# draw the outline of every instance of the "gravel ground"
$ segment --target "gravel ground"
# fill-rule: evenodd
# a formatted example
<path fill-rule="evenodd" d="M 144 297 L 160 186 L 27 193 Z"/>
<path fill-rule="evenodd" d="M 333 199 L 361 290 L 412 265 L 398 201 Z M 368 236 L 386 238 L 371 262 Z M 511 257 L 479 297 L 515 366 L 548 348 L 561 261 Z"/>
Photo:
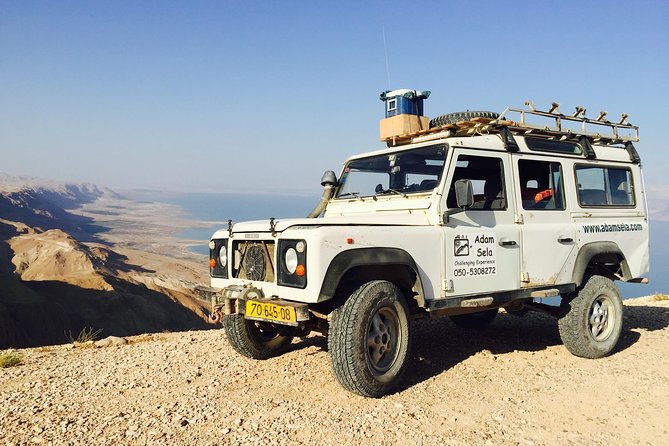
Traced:
<path fill-rule="evenodd" d="M 574 357 L 561 345 L 554 320 L 536 312 L 521 318 L 502 313 L 487 331 L 480 333 L 459 329 L 446 319 L 415 323 L 413 353 L 404 385 L 398 393 L 379 399 L 368 399 L 347 393 L 339 387 L 331 373 L 324 338 L 316 335 L 294 342 L 292 350 L 281 357 L 259 362 L 236 355 L 228 345 L 222 330 L 156 334 L 130 338 L 130 344 L 97 349 L 62 346 L 14 351 L 24 357 L 24 365 L 0 370 L 0 445 L 47 444 L 146 445 L 342 445 L 346 444 L 403 445 L 600 445 L 669 444 L 669 341 L 669 301 L 640 299 L 625 301 L 625 327 L 617 351 L 609 357 L 593 361 Z"/>

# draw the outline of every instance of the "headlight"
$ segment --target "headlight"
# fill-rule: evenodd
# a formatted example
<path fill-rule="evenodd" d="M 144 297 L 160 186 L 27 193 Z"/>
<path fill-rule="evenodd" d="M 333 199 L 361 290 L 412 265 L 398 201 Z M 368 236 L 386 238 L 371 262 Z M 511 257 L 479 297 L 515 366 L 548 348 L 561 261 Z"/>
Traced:
<path fill-rule="evenodd" d="M 307 285 L 307 253 L 308 249 L 306 240 L 284 239 L 279 239 L 277 246 L 277 266 L 278 274 L 277 281 L 278 285 L 304 289 Z"/>
<path fill-rule="evenodd" d="M 210 273 L 211 277 L 228 279 L 227 264 L 228 257 L 227 248 L 228 239 L 212 239 L 209 244 L 209 257 Z"/>
<path fill-rule="evenodd" d="M 284 259 L 285 261 L 286 269 L 290 274 L 294 274 L 298 265 L 298 255 L 296 249 L 292 248 L 287 249 L 285 253 Z"/>
<path fill-rule="evenodd" d="M 227 249 L 225 245 L 224 245 L 220 247 L 218 258 L 219 258 L 219 265 L 223 268 L 225 268 L 227 263 Z"/>

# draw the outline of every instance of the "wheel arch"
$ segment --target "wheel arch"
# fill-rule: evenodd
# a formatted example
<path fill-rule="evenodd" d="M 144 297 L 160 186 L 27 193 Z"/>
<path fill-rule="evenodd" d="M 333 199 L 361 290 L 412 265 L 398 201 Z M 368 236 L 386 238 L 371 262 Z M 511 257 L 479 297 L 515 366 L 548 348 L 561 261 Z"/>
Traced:
<path fill-rule="evenodd" d="M 425 297 L 423 287 L 415 260 L 407 251 L 399 248 L 361 248 L 344 251 L 336 255 L 330 263 L 323 281 L 317 302 L 324 302 L 338 296 L 339 292 L 349 284 L 358 284 L 374 280 L 386 280 L 395 284 L 405 293 L 411 291 L 414 296 L 408 295 L 419 307 L 425 307 Z"/>
<path fill-rule="evenodd" d="M 620 279 L 627 281 L 633 279 L 626 259 L 620 248 L 615 242 L 606 241 L 587 243 L 581 247 L 576 258 L 572 275 L 572 280 L 577 287 L 581 286 L 589 268 L 596 270 L 593 272 L 613 280 Z M 602 265 L 614 263 L 620 264 L 621 278 L 609 270 L 602 268 Z"/>

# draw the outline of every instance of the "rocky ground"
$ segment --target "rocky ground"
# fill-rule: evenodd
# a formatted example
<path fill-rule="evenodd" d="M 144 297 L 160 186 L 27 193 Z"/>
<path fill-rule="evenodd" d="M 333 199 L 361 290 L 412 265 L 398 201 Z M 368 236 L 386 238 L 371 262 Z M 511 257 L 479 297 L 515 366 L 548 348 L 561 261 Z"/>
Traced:
<path fill-rule="evenodd" d="M 294 343 L 291 351 L 281 357 L 259 362 L 236 355 L 226 343 L 222 329 L 134 336 L 127 345 L 97 348 L 48 347 L 13 351 L 23 357 L 24 365 L 0 370 L 0 445 L 38 444 L 163 445 L 300 445 L 374 444 L 379 445 L 605 445 L 669 445 L 669 339 L 669 302 L 645 298 L 625 301 L 625 327 L 617 351 L 609 357 L 593 361 L 574 357 L 561 345 L 554 320 L 536 312 L 521 318 L 501 313 L 487 332 L 461 330 L 445 319 L 415 323 L 413 355 L 404 385 L 398 393 L 379 399 L 368 399 L 347 393 L 340 388 L 330 372 L 325 339 L 317 335 Z"/>

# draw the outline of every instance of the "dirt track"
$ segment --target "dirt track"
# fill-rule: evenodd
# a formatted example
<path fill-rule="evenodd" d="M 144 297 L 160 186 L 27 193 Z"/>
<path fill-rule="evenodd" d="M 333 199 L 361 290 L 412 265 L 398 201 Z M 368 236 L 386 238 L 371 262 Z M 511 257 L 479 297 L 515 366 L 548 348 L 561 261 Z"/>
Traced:
<path fill-rule="evenodd" d="M 376 400 L 348 394 L 339 387 L 330 372 L 324 337 L 315 336 L 295 343 L 289 354 L 266 361 L 254 361 L 236 355 L 225 342 L 223 330 L 162 334 L 133 338 L 130 345 L 97 349 L 72 349 L 65 347 L 21 350 L 25 365 L 0 370 L 0 444 L 147 444 L 192 445 L 232 444 L 379 445 L 460 445 L 669 444 L 669 341 L 669 301 L 626 300 L 625 327 L 617 352 L 608 358 L 592 361 L 571 356 L 561 344 L 555 324 L 548 316 L 534 313 L 521 319 L 502 313 L 486 333 L 465 332 L 444 319 L 415 324 L 413 356 L 404 386 L 398 393 Z"/>

